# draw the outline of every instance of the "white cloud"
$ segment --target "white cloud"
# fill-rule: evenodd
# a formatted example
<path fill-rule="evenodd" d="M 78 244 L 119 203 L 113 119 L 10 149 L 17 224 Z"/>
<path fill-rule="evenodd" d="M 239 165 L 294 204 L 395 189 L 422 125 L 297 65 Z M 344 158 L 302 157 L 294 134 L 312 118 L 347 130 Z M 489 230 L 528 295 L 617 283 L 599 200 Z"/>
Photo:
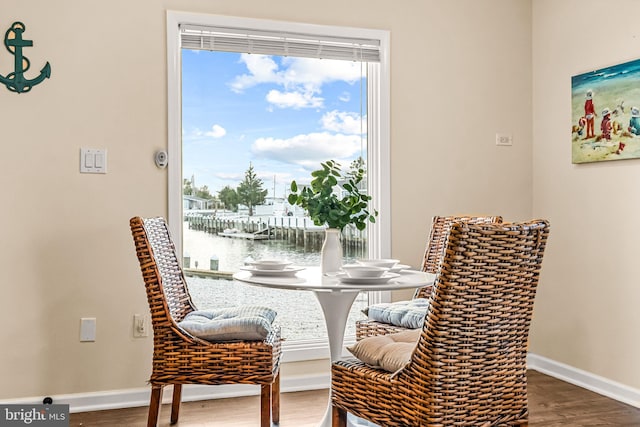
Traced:
<path fill-rule="evenodd" d="M 317 168 L 319 163 L 330 159 L 338 161 L 349 159 L 360 151 L 361 139 L 356 135 L 332 134 L 324 132 L 298 135 L 288 139 L 270 138 L 259 138 L 252 144 L 252 152 L 257 156 L 309 168 Z"/>
<path fill-rule="evenodd" d="M 306 85 L 312 85 L 318 87 L 325 83 L 336 81 L 346 81 L 352 83 L 356 82 L 362 77 L 359 63 L 351 61 L 304 58 L 285 58 L 282 65 L 285 66 L 284 74 L 286 77 L 286 81 Z"/>
<path fill-rule="evenodd" d="M 335 132 L 350 134 L 366 134 L 367 130 L 366 115 L 363 121 L 358 113 L 346 112 L 342 112 L 335 110 L 324 114 L 321 119 L 321 122 L 324 129 Z"/>
<path fill-rule="evenodd" d="M 216 124 L 212 126 L 211 131 L 205 133 L 205 135 L 214 138 L 220 138 L 226 135 L 226 130 L 222 127 Z"/>
<path fill-rule="evenodd" d="M 312 92 L 302 93 L 304 92 L 283 92 L 273 89 L 267 93 L 266 99 L 269 103 L 279 108 L 291 108 L 295 109 L 308 108 L 320 108 L 323 104 L 323 98 L 315 97 Z"/>
<path fill-rule="evenodd" d="M 210 131 L 204 131 L 199 128 L 194 128 L 188 131 L 183 129 L 183 143 L 188 144 L 193 144 L 202 146 L 206 146 L 211 144 L 213 139 L 217 139 L 221 138 L 227 134 L 226 129 L 219 125 L 213 125 Z"/>
<path fill-rule="evenodd" d="M 353 61 L 325 60 L 320 60 L 308 58 L 283 58 L 281 66 L 276 63 L 271 56 L 251 54 L 242 54 L 240 59 L 246 66 L 249 73 L 237 76 L 229 85 L 234 92 L 241 93 L 246 89 L 264 83 L 276 84 L 283 87 L 284 91 L 271 90 L 266 100 L 280 108 L 316 108 L 322 105 L 323 99 L 316 96 L 321 93 L 322 85 L 328 83 L 336 81 L 357 82 L 361 77 L 361 64 Z M 344 93 L 340 100 L 346 101 Z"/>
<path fill-rule="evenodd" d="M 241 62 L 245 63 L 250 74 L 244 74 L 236 77 L 230 84 L 231 89 L 235 92 L 241 92 L 245 89 L 263 83 L 281 83 L 283 77 L 281 73 L 278 73 L 278 66 L 271 56 L 251 54 L 242 54 L 240 60 Z"/>
<path fill-rule="evenodd" d="M 325 83 L 336 81 L 345 81 L 353 83 L 359 80 L 362 76 L 361 63 L 351 61 L 305 58 L 283 58 L 281 70 L 271 56 L 254 54 L 242 54 L 240 59 L 246 66 L 249 73 L 238 76 L 230 83 L 233 90 L 241 92 L 246 88 L 263 83 L 274 83 L 284 85 L 295 85 L 319 87 Z"/>

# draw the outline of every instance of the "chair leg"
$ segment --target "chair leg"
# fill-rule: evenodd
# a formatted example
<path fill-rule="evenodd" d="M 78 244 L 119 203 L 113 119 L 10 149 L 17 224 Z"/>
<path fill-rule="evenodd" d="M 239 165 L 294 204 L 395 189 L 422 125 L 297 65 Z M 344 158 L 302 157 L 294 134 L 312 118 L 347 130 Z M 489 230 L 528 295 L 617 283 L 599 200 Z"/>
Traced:
<path fill-rule="evenodd" d="M 271 417 L 274 424 L 279 425 L 280 413 L 280 373 L 279 371 L 271 386 Z"/>
<path fill-rule="evenodd" d="M 152 385 L 151 395 L 150 402 L 147 427 L 157 427 L 158 418 L 162 397 L 163 385 Z"/>
<path fill-rule="evenodd" d="M 346 427 L 347 425 L 347 412 L 344 410 L 335 406 L 332 406 L 332 427 Z"/>
<path fill-rule="evenodd" d="M 261 419 L 260 426 L 263 427 L 271 427 L 271 388 L 272 388 L 270 384 L 261 385 L 261 396 L 260 415 Z"/>
<path fill-rule="evenodd" d="M 174 424 L 178 421 L 179 413 L 180 409 L 181 399 L 182 384 L 173 384 L 173 390 L 172 403 L 170 423 Z"/>

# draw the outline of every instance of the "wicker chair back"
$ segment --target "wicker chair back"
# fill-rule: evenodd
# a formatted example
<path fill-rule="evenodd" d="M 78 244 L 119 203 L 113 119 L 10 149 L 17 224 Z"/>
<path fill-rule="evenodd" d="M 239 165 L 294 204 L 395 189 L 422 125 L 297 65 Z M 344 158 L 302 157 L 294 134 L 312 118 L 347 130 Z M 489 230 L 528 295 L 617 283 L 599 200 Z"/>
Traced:
<path fill-rule="evenodd" d="M 332 364 L 332 395 L 334 426 L 343 427 L 347 412 L 384 426 L 495 426 L 528 425 L 526 361 L 529 330 L 544 251 L 549 233 L 549 223 L 543 219 L 524 223 L 476 224 L 457 222 L 452 224 L 421 335 L 407 365 L 397 373 L 390 374 L 368 366 L 355 359 L 339 361 Z"/>

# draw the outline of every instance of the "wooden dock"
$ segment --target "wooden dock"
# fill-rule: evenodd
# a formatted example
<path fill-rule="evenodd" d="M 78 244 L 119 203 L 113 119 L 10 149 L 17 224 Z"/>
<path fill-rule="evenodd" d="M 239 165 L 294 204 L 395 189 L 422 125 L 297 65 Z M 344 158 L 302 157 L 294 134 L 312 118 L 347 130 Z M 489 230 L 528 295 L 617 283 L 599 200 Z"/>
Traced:
<path fill-rule="evenodd" d="M 205 270 L 199 269 L 185 268 L 183 269 L 185 276 L 190 277 L 188 276 L 197 277 L 207 278 L 224 279 L 231 280 L 233 274 L 232 272 L 228 272 L 213 270 Z"/>
<path fill-rule="evenodd" d="M 306 251 L 320 251 L 324 240 L 324 228 L 315 226 L 309 218 L 303 217 L 271 217 L 267 219 L 259 218 L 228 219 L 223 217 L 218 218 L 212 215 L 203 215 L 193 214 L 185 216 L 189 229 L 201 231 L 222 237 L 259 241 L 276 240 L 288 242 L 297 247 L 302 248 Z M 359 257 L 364 257 L 366 253 L 366 232 L 359 231 L 354 227 L 346 227 L 343 231 L 342 241 L 344 253 Z"/>

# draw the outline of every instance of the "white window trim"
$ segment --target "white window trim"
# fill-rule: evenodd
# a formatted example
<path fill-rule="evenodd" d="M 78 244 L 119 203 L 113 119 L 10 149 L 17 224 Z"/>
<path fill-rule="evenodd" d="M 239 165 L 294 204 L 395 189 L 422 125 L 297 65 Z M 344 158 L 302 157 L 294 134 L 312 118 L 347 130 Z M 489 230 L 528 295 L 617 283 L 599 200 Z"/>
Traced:
<path fill-rule="evenodd" d="M 369 119 L 368 131 L 371 142 L 367 160 L 369 191 L 373 198 L 371 206 L 379 212 L 375 225 L 368 226 L 369 252 L 372 258 L 389 258 L 391 254 L 390 181 L 390 98 L 389 31 L 348 27 L 342 27 L 204 14 L 175 11 L 167 11 L 167 47 L 168 159 L 168 220 L 170 231 L 174 237 L 177 252 L 182 254 L 182 146 L 180 29 L 181 24 L 212 26 L 244 27 L 270 31 L 283 30 L 292 32 L 325 34 L 348 37 L 359 37 L 380 40 L 380 54 L 379 73 L 374 73 L 368 80 L 368 85 L 378 85 L 378 91 L 369 91 L 368 111 Z M 284 345 L 286 361 L 318 359 L 318 348 L 326 348 L 326 341 L 318 346 L 318 342 L 315 341 L 300 345 Z M 373 292 L 369 298 L 372 303 L 390 300 L 390 292 Z M 379 98 L 372 99 L 372 95 Z"/>

